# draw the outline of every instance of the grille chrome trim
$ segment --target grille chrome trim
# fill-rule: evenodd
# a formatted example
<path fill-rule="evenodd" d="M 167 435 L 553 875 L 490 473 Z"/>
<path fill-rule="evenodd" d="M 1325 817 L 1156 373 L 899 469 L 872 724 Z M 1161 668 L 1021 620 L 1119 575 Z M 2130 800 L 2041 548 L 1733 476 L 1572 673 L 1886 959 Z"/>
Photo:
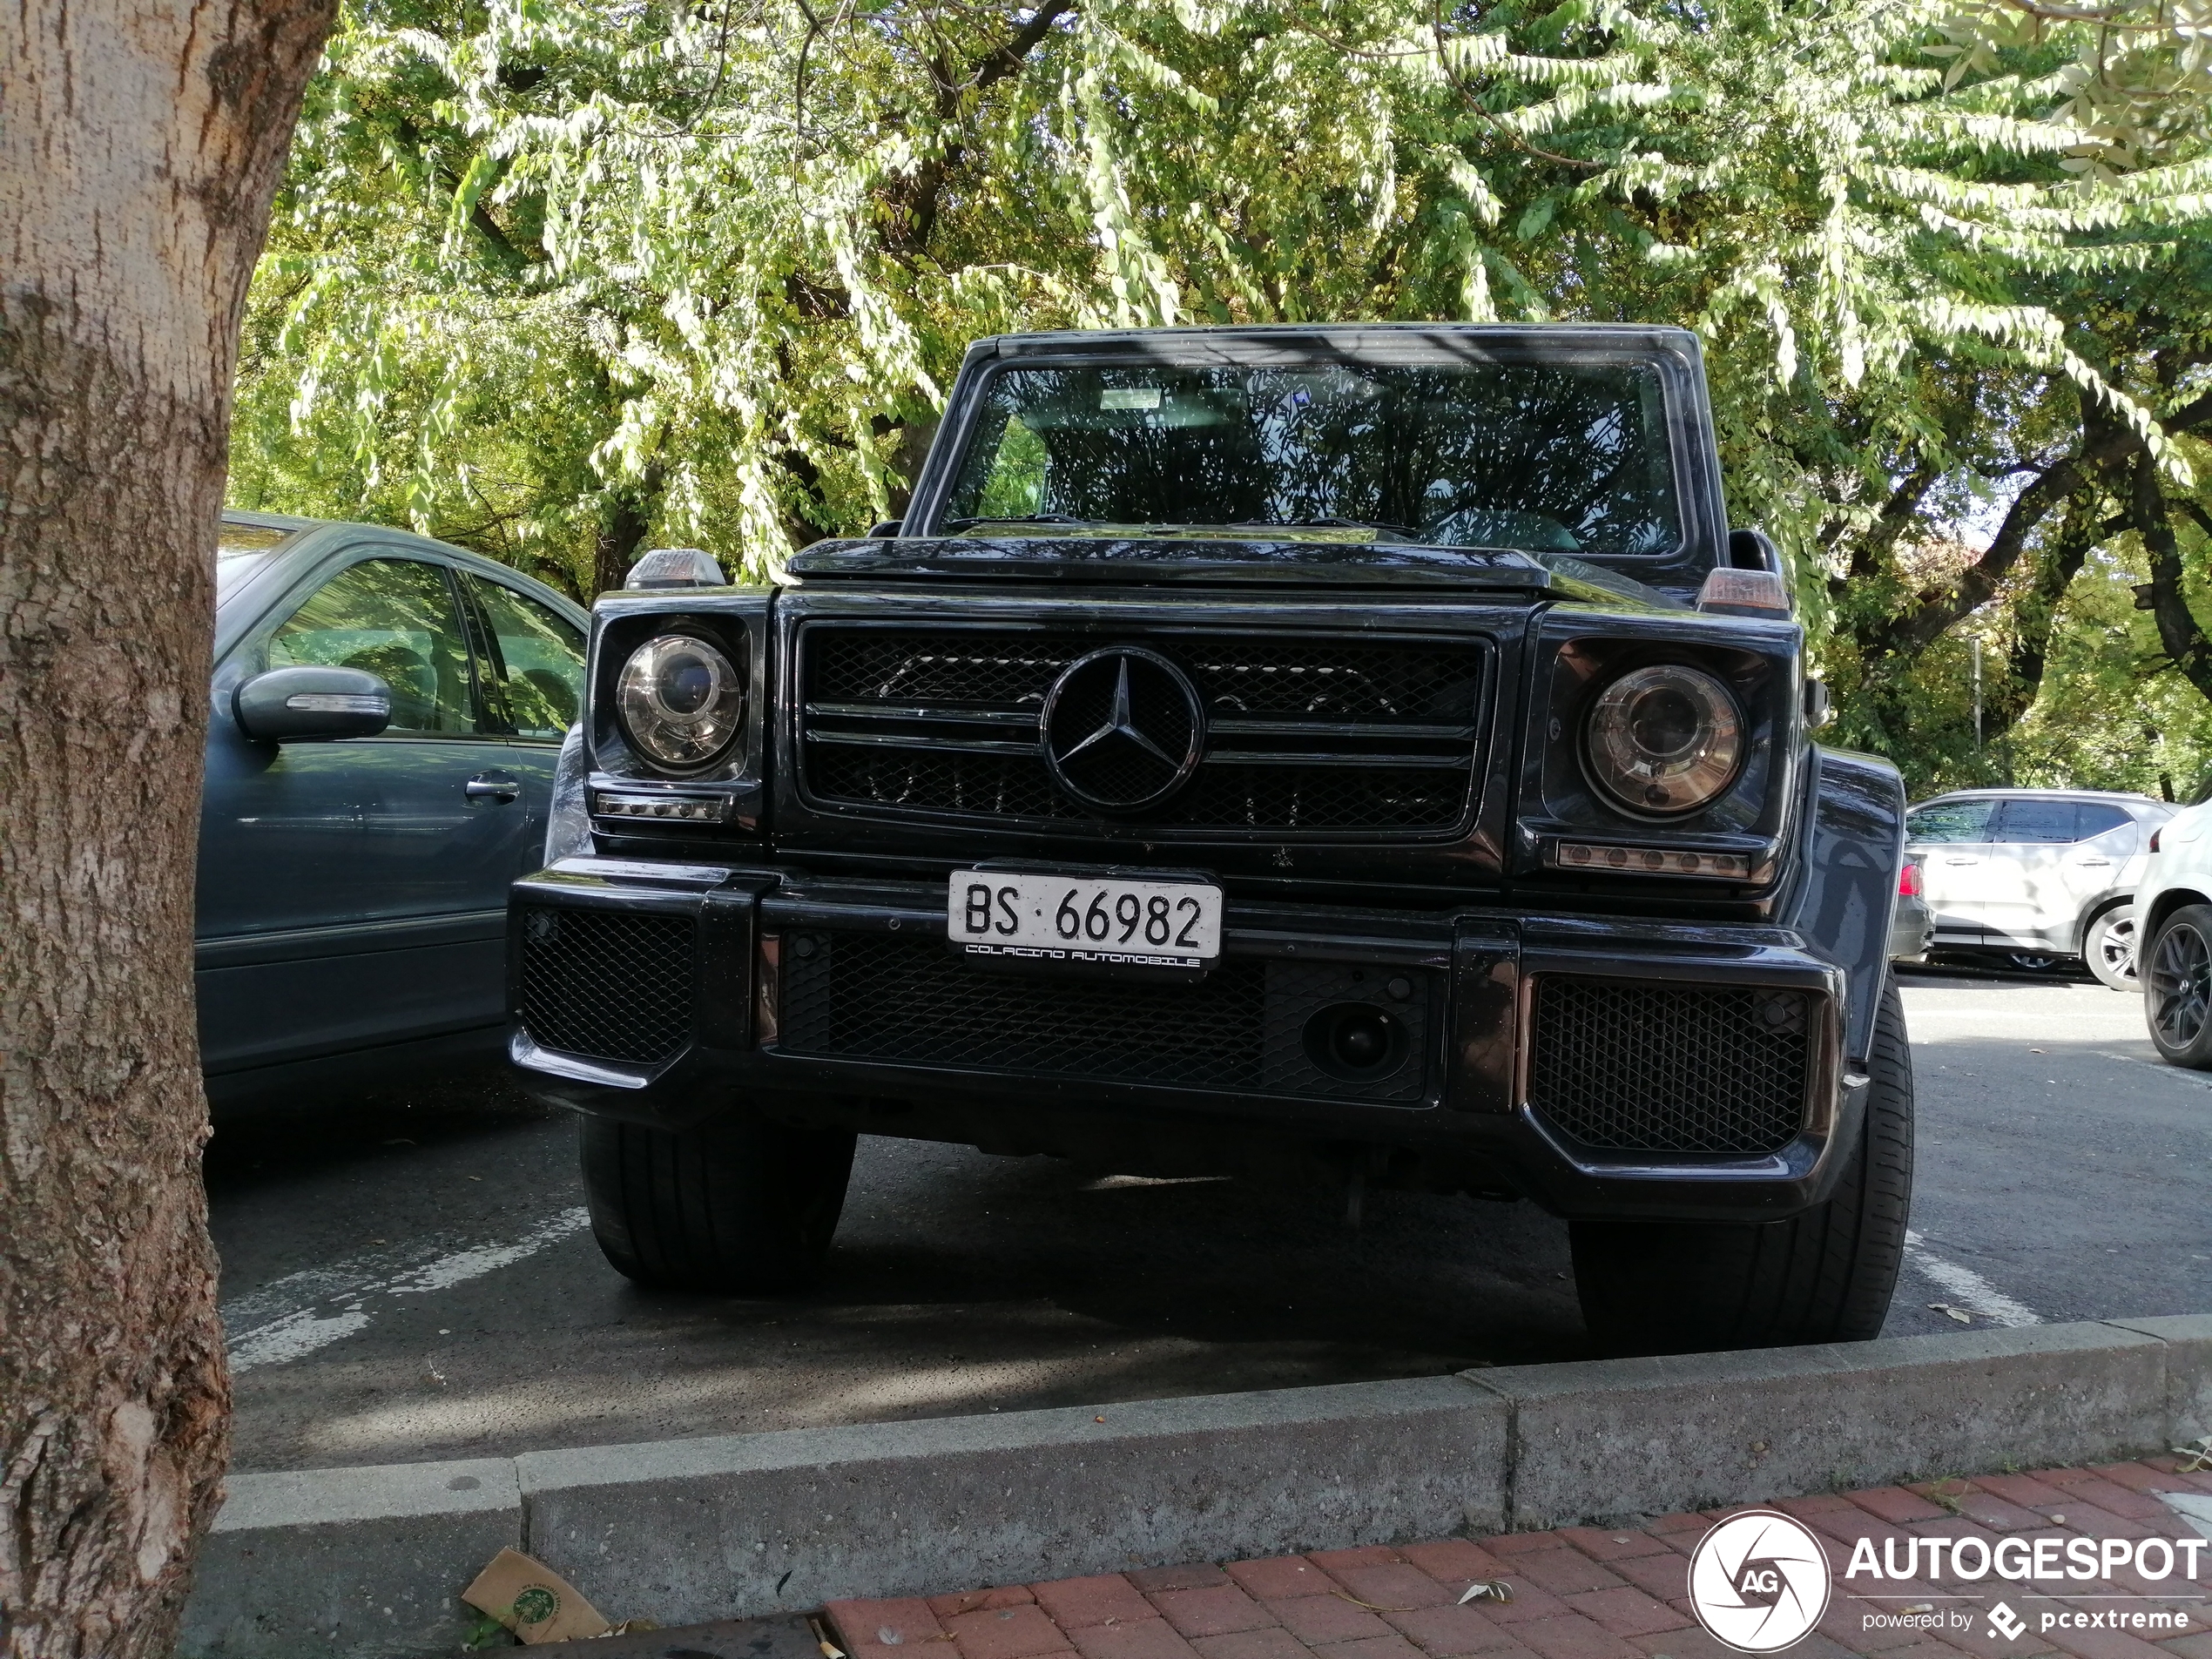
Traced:
<path fill-rule="evenodd" d="M 1042 756 L 1042 745 L 1001 739 L 874 732 L 841 732 L 809 727 L 804 734 L 809 743 L 943 751 L 968 753 Z"/>

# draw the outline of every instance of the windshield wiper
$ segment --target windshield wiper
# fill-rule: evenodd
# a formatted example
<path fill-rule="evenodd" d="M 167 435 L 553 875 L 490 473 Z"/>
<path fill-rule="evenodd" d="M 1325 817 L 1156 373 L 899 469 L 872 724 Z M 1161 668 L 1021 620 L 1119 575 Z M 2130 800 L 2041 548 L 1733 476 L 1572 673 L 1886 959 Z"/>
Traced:
<path fill-rule="evenodd" d="M 1227 528 L 1240 529 L 1350 529 L 1375 530 L 1411 536 L 1416 533 L 1413 526 L 1392 522 L 1339 516 L 1324 516 L 1308 519 L 1290 521 L 1234 521 Z"/>
<path fill-rule="evenodd" d="M 956 517 L 945 521 L 945 528 L 949 530 L 961 530 L 983 523 L 1029 523 L 1087 525 L 1103 522 L 1055 513 L 1036 513 L 1018 515 L 991 515 L 971 517 Z"/>

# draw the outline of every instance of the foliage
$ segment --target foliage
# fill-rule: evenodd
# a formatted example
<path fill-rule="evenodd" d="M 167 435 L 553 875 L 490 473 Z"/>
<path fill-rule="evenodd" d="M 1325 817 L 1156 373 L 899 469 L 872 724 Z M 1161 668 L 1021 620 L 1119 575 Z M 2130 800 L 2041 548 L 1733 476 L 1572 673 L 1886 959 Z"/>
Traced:
<path fill-rule="evenodd" d="M 395 517 L 540 568 L 582 594 L 615 580 L 644 537 L 698 541 L 770 572 L 792 543 L 895 514 L 948 379 L 969 339 L 1012 327 L 1321 318 L 1582 318 L 1688 322 L 1705 337 L 1737 522 L 1763 523 L 1790 553 L 1852 738 L 1895 752 L 1921 784 L 1974 764 L 1956 711 L 1925 687 L 1966 617 L 2006 638 L 1997 726 L 2026 713 L 2074 570 L 2116 536 L 2177 536 L 2157 647 L 2212 691 L 2212 653 L 2181 596 L 2202 469 L 2182 440 L 2207 387 L 2206 219 L 2212 184 L 2201 126 L 2114 111 L 2107 90 L 2203 80 L 2194 12 L 2112 54 L 2113 31 L 2042 10 L 2019 29 L 1931 0 L 1507 0 L 1447 10 L 1404 0 L 1054 0 L 1019 11 L 969 0 L 610 3 L 608 0 L 354 0 L 309 110 L 250 321 L 238 497 Z M 1977 513 L 2000 520 L 1986 550 L 1931 572 L 1926 556 Z"/>

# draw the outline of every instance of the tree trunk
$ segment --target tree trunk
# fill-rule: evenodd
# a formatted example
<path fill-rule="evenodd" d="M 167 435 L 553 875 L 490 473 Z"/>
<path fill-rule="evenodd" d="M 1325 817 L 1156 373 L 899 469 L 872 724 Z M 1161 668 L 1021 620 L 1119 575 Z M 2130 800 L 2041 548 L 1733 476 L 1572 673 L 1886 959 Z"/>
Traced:
<path fill-rule="evenodd" d="M 0 128 L 0 1647 L 13 1659 L 164 1654 L 171 1649 L 194 1548 L 219 1501 L 229 1399 L 198 1160 L 207 1127 L 198 1068 L 192 988 L 194 863 L 212 617 L 212 569 L 239 314 L 303 91 L 334 10 L 332 0 L 30 0 L 0 20 L 8 104 Z"/>
<path fill-rule="evenodd" d="M 632 565 L 637 561 L 651 527 L 651 499 L 660 489 L 660 469 L 651 464 L 641 486 L 619 485 L 610 491 L 611 504 L 605 522 L 595 542 L 591 592 L 577 596 L 588 608 L 598 593 L 621 589 Z"/>

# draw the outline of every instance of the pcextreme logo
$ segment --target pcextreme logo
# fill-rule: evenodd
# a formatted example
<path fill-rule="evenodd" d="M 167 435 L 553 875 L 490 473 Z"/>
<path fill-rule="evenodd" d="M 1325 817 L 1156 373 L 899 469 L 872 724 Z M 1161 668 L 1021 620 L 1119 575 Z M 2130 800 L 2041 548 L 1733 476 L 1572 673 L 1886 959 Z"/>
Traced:
<path fill-rule="evenodd" d="M 1708 1532 L 1691 1557 L 1689 1595 L 1696 1618 L 1715 1639 L 1741 1652 L 1766 1655 L 1787 1648 L 1810 1634 L 1827 1609 L 1832 1587 L 1832 1571 L 1818 1538 L 1795 1519 L 1777 1512 L 1753 1510 L 1730 1516 Z"/>

